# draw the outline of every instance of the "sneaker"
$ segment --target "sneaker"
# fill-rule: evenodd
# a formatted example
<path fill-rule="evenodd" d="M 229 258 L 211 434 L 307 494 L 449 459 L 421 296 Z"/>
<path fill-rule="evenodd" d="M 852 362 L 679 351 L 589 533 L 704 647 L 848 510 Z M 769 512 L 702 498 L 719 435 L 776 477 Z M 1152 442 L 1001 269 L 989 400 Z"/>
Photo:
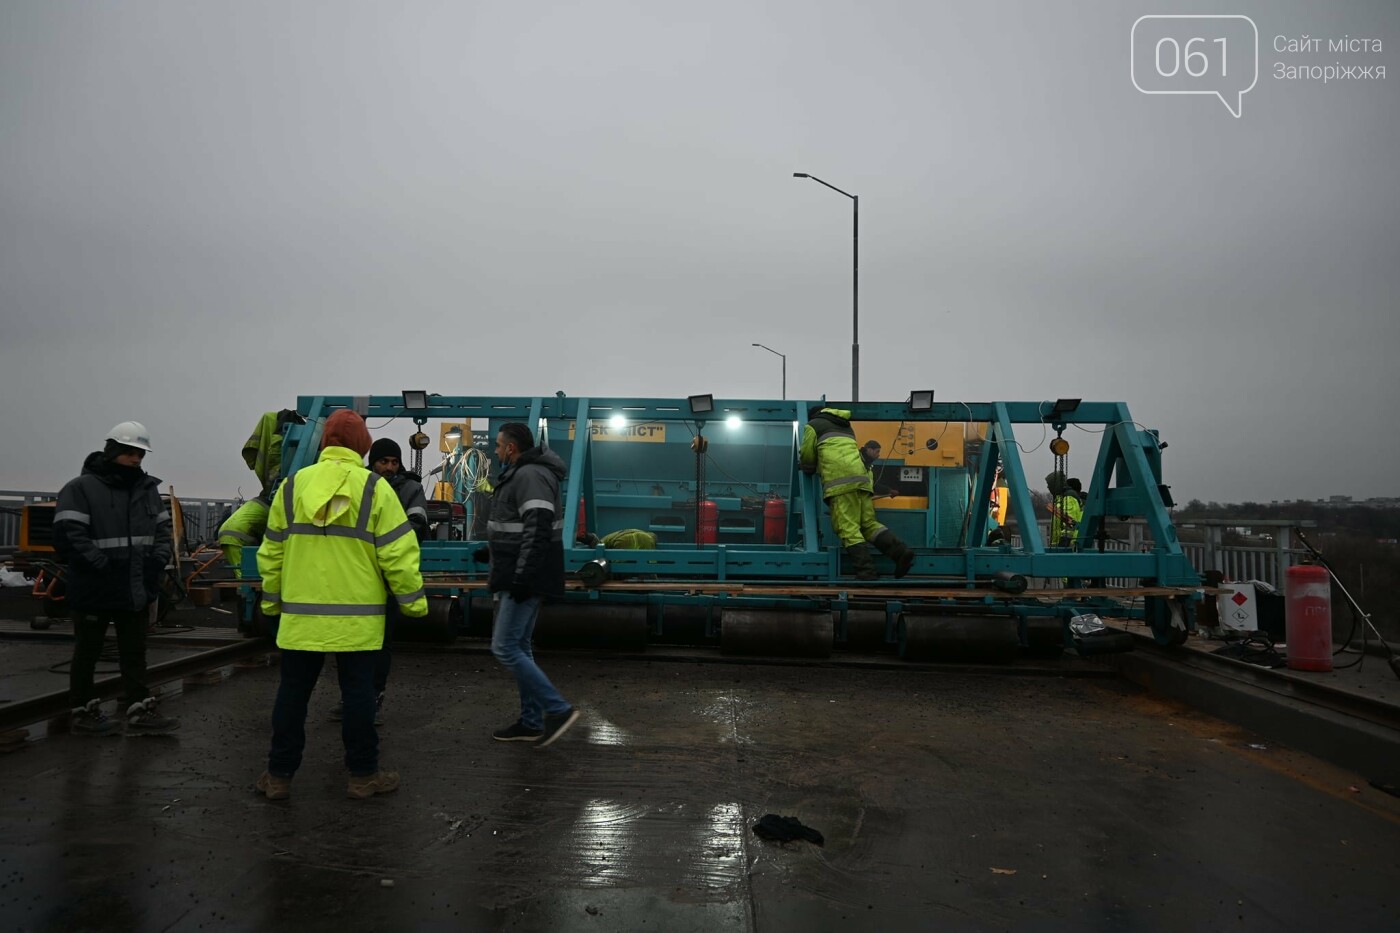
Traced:
<path fill-rule="evenodd" d="M 88 735 L 106 735 L 113 734 L 119 727 L 118 723 L 105 715 L 100 709 L 100 700 L 92 699 L 85 706 L 72 709 L 70 724 L 70 730 L 71 734 Z"/>
<path fill-rule="evenodd" d="M 563 713 L 552 715 L 546 714 L 544 718 L 544 727 L 543 734 L 536 747 L 541 748 L 547 746 L 562 736 L 580 717 L 580 713 L 575 707 L 571 707 Z"/>
<path fill-rule="evenodd" d="M 290 798 L 291 784 L 291 779 L 272 775 L 265 771 L 255 783 L 254 787 L 257 792 L 264 794 L 268 800 L 284 800 Z"/>
<path fill-rule="evenodd" d="M 347 797 L 358 799 L 366 799 L 379 794 L 387 794 L 398 789 L 400 781 L 398 772 L 380 770 L 371 775 L 357 776 L 352 775 L 347 786 Z"/>
<path fill-rule="evenodd" d="M 127 711 L 127 720 L 126 725 L 128 734 L 161 735 L 177 731 L 180 725 L 178 720 L 160 715 L 157 709 L 157 700 L 153 697 L 149 697 L 144 700 L 131 704 Z"/>
<path fill-rule="evenodd" d="M 508 726 L 493 732 L 493 738 L 498 741 L 506 742 L 511 741 L 519 741 L 534 742 L 539 740 L 543 734 L 543 730 L 529 727 L 518 721 Z"/>

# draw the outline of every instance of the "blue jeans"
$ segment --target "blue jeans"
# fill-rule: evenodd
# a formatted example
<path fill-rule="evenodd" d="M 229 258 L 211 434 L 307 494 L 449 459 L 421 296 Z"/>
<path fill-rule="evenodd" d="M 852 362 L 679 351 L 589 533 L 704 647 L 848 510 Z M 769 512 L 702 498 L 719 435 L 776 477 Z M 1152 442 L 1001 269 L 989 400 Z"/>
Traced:
<path fill-rule="evenodd" d="M 305 744 L 305 723 L 309 699 L 320 674 L 326 654 L 321 652 L 282 649 L 280 662 L 281 680 L 272 715 L 273 736 L 268 761 L 268 772 L 274 776 L 291 778 L 300 766 Z M 352 775 L 362 776 L 378 772 L 378 736 L 373 723 L 375 711 L 374 679 L 376 651 L 336 652 L 336 665 L 343 706 L 342 737 L 345 748 L 345 764 Z"/>
<path fill-rule="evenodd" d="M 521 702 L 520 723 L 529 729 L 543 729 L 543 715 L 555 716 L 567 712 L 571 707 L 534 661 L 531 642 L 542 601 L 538 595 L 517 604 L 508 592 L 501 592 L 497 601 L 491 649 L 498 661 L 516 677 Z"/>

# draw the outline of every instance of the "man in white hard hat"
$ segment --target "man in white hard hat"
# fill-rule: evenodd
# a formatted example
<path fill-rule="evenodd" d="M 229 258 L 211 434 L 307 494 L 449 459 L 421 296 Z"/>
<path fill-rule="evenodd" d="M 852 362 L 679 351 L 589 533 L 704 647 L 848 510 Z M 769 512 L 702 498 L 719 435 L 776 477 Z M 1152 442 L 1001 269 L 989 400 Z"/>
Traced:
<path fill-rule="evenodd" d="M 149 607 L 158 597 L 159 582 L 172 553 L 172 520 L 159 495 L 159 481 L 142 470 L 143 457 L 153 449 L 147 429 L 136 421 L 118 423 L 107 435 L 104 450 L 88 454 L 81 475 L 67 483 L 60 492 L 54 517 L 55 549 L 66 564 L 66 596 L 74 626 L 75 644 L 70 670 L 70 694 L 73 706 L 71 732 L 83 735 L 113 734 L 121 727 L 103 714 L 94 686 L 94 673 L 109 622 L 115 625 L 124 702 L 126 734 L 165 734 L 178 728 L 179 721 L 160 715 L 145 683 L 146 668 L 145 647 Z"/>

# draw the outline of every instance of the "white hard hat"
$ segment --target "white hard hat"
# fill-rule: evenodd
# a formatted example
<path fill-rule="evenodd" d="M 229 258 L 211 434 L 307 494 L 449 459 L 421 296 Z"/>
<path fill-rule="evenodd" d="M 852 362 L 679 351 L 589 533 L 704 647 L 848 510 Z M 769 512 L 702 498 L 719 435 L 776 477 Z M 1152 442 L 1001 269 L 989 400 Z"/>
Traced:
<path fill-rule="evenodd" d="M 149 451 L 153 451 L 148 431 L 141 423 L 134 421 L 125 421 L 113 427 L 106 436 L 106 439 L 115 441 L 120 444 Z"/>

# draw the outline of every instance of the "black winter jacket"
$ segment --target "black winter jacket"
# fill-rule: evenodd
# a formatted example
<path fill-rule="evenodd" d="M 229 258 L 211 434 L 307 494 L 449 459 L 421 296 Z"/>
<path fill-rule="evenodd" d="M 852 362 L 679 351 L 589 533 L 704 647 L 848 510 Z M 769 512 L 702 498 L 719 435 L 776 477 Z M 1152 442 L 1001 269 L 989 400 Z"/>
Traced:
<path fill-rule="evenodd" d="M 386 478 L 397 495 L 417 538 L 420 542 L 426 538 L 429 530 L 426 496 L 419 475 L 401 467 L 398 472 Z"/>
<path fill-rule="evenodd" d="M 67 563 L 66 590 L 68 603 L 74 611 L 93 613 L 126 612 L 144 609 L 157 599 L 159 582 L 172 554 L 172 520 L 159 495 L 159 480 L 136 468 L 122 468 L 95 451 L 86 458 L 81 476 L 68 482 L 59 493 L 54 522 L 56 552 Z"/>
<path fill-rule="evenodd" d="M 558 596 L 564 593 L 563 503 L 560 484 L 566 473 L 563 462 L 552 450 L 534 447 L 522 453 L 515 464 L 503 471 L 494 489 L 488 532 L 491 565 L 489 579 L 489 590 L 496 592 L 522 587 L 529 589 L 533 595 Z"/>

